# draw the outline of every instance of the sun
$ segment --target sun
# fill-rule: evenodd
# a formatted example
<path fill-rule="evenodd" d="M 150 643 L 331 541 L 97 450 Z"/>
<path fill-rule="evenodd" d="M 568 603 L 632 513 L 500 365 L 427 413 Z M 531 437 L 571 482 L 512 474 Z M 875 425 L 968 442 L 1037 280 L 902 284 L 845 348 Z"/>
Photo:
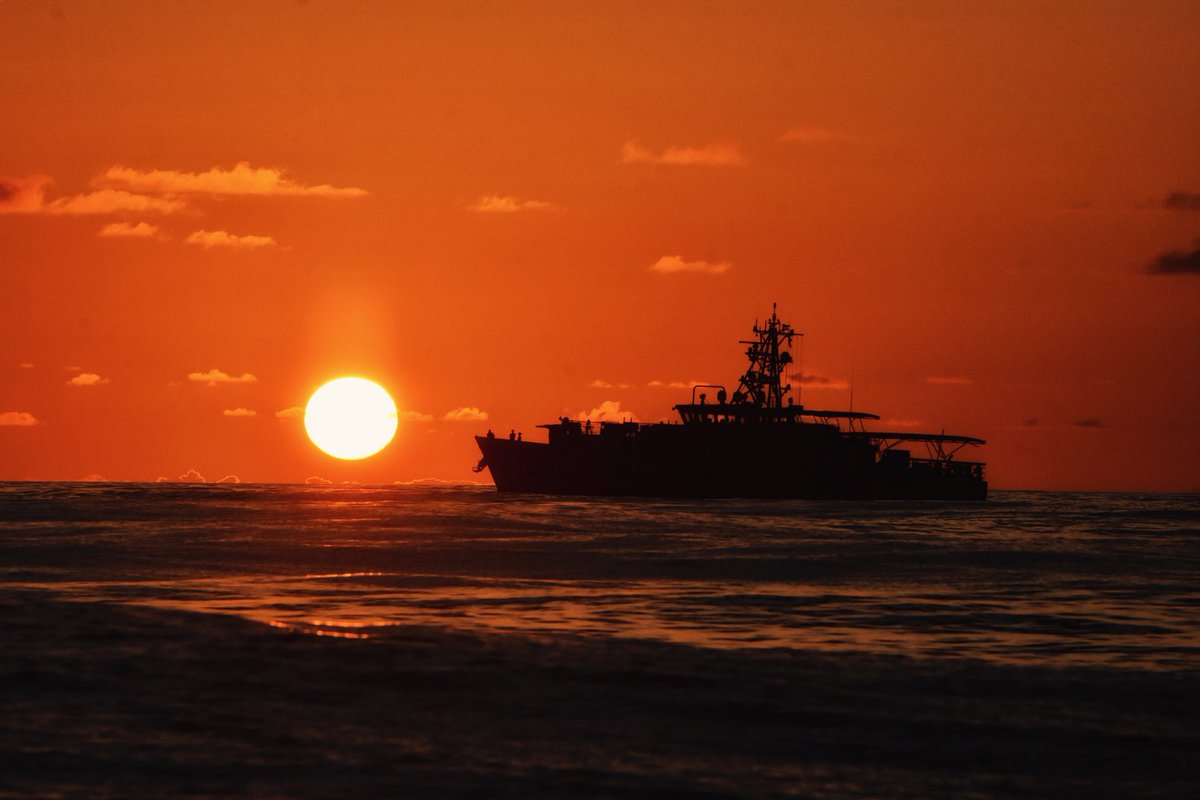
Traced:
<path fill-rule="evenodd" d="M 377 383 L 358 377 L 342 377 L 326 383 L 314 392 L 305 409 L 305 427 L 310 440 L 324 452 L 339 459 L 352 460 L 362 459 L 378 453 L 392 440 L 397 428 L 397 409 L 387 391 Z"/>

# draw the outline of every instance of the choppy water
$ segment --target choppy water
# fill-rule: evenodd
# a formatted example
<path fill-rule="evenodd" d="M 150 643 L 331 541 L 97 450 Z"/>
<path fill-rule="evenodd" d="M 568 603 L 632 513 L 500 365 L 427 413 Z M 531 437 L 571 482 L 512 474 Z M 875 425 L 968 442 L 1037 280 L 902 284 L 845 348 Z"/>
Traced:
<path fill-rule="evenodd" d="M 596 500 L 501 495 L 479 488 L 58 484 L 0 484 L 0 597 L 13 621 L 2 658 L 14 691 L 0 740 L 18 768 L 6 794 L 326 796 L 334 794 L 528 796 L 794 795 L 823 796 L 1055 795 L 1102 796 L 1120 791 L 1186 796 L 1198 786 L 1181 754 L 1197 743 L 1184 703 L 1196 702 L 1200 646 L 1200 496 L 1000 492 L 984 504 Z M 380 680 L 419 653 L 422 665 L 458 687 L 421 692 L 387 683 L 361 703 L 393 704 L 401 717 L 433 701 L 435 716 L 418 723 L 342 719 L 348 740 L 392 743 L 359 764 L 352 784 L 333 782 L 303 746 L 275 740 L 282 731 L 236 729 L 251 762 L 214 783 L 191 774 L 186 758 L 157 779 L 123 757 L 91 763 L 114 742 L 145 748 L 144 739 L 112 719 L 98 730 L 61 727 L 80 690 L 99 708 L 139 689 L 93 675 L 97 662 L 112 670 L 119 649 L 121 670 L 157 664 L 177 679 L 146 678 L 173 726 L 181 715 L 200 727 L 186 746 L 219 749 L 229 742 L 212 732 L 210 702 L 258 707 L 273 693 L 257 683 L 210 693 L 214 669 L 268 673 L 292 700 L 259 709 L 278 726 L 318 724 L 307 715 L 337 716 L 305 667 Z M 1065 752 L 1096 751 L 1092 772 L 1017 767 L 996 737 L 1013 735 L 1017 731 L 1058 742 Z M 1112 773 L 1131 747 L 1156 753 L 1154 780 Z M 635 723 L 663 734 L 636 753 L 616 730 Z M 85 675 L 92 689 L 46 687 L 40 664 L 66 682 Z M 672 695 L 658 723 L 646 723 L 641 704 Z M 980 737 L 970 763 L 941 764 L 955 755 L 972 735 Z M 441 723 L 470 728 L 456 745 L 441 744 Z M 242 655 L 229 663 L 196 660 L 195 648 Z M 308 766 L 296 773 L 261 767 L 302 756 Z M 1024 713 L 1011 706 L 1013 692 L 1041 703 Z M 56 774 L 81 761 L 93 764 L 82 778 Z M 517 696 L 496 696 L 486 682 L 499 681 Z M 740 710 L 699 711 L 734 698 Z M 686 730 L 710 743 L 675 744 Z M 163 651 L 167 634 L 192 644 Z M 762 722 L 766 709 L 784 709 L 786 718 Z M 929 746 L 909 753 L 903 739 L 915 737 Z M 750 753 L 730 740 L 761 743 Z M 393 723 L 413 736 L 398 742 Z M 950 733 L 920 733 L 938 723 Z"/>

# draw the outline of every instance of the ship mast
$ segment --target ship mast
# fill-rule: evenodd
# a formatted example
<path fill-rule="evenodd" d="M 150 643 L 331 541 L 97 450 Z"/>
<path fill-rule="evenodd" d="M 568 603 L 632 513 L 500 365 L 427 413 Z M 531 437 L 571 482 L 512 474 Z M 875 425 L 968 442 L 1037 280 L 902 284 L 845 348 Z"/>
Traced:
<path fill-rule="evenodd" d="M 791 391 L 791 386 L 783 382 L 785 369 L 793 362 L 790 350 L 795 332 L 791 326 L 779 320 L 774 303 L 771 317 L 761 326 L 756 322 L 753 331 L 757 338 L 739 342 L 749 346 L 746 353 L 751 365 L 740 378 L 738 391 L 735 395 L 735 402 L 739 397 L 761 408 L 770 409 L 782 409 L 786 397 Z"/>

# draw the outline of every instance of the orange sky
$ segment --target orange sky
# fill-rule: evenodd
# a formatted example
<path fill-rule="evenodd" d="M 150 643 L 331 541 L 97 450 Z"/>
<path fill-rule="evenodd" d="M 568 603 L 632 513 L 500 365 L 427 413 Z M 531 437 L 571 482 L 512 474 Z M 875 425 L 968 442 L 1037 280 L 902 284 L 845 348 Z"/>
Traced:
<path fill-rule="evenodd" d="M 478 455 L 471 437 L 491 427 L 540 439 L 535 424 L 613 404 L 645 421 L 667 418 L 690 380 L 734 384 L 744 362 L 738 339 L 778 301 L 781 315 L 805 333 L 803 403 L 823 407 L 854 405 L 897 425 L 983 437 L 993 488 L 1200 490 L 1200 3 L 661 3 L 49 2 L 0 1 L 0 479 L 152 480 L 188 472 L 250 481 L 468 479 Z M 391 447 L 364 462 L 339 462 L 315 450 L 297 418 L 278 418 L 326 380 L 350 373 L 388 386 L 406 416 Z"/>

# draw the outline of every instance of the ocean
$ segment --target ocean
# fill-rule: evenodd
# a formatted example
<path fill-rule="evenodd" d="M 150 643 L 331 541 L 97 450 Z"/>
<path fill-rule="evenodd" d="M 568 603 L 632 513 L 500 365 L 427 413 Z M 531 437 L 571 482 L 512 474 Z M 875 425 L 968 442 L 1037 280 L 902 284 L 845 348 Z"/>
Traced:
<path fill-rule="evenodd" d="M 7 483 L 0 493 L 0 798 L 254 798 L 1181 797 L 1200 797 L 1200 495 L 995 492 L 987 503 L 625 500 L 502 495 L 487 487 Z"/>

